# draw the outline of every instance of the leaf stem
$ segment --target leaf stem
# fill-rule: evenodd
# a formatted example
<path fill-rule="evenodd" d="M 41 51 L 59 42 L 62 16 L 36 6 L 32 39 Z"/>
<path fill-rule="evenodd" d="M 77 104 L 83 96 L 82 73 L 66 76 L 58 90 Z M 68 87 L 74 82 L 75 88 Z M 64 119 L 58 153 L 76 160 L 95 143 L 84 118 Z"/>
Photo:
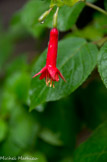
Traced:
<path fill-rule="evenodd" d="M 85 2 L 86 6 L 90 7 L 106 15 L 107 17 L 107 12 L 101 8 L 91 3 L 87 2 Z"/>

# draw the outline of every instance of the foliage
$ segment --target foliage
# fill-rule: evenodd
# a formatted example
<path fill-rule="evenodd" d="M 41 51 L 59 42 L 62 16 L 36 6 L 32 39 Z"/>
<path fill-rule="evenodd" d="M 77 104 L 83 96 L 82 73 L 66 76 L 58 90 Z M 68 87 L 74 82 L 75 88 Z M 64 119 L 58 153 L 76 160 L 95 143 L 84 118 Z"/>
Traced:
<path fill-rule="evenodd" d="M 101 49 L 100 54 L 99 52 L 98 63 L 99 71 L 102 79 L 106 87 L 107 87 L 107 43 L 105 43 L 103 47 Z"/>
<path fill-rule="evenodd" d="M 45 86 L 44 81 L 41 81 L 37 78 L 33 79 L 31 85 L 32 85 L 31 105 L 31 109 L 32 109 L 37 105 L 46 101 L 52 101 L 57 100 L 63 97 L 68 95 L 72 92 L 79 86 L 81 85 L 91 72 L 95 66 L 96 64 L 97 58 L 97 54 L 98 52 L 96 46 L 89 44 L 83 39 L 77 38 L 71 38 L 73 37 L 62 40 L 64 41 L 59 42 L 59 52 L 58 56 L 57 67 L 63 71 L 63 75 L 65 76 L 67 83 L 67 85 L 65 82 L 61 81 L 57 84 L 55 85 L 56 87 L 54 90 L 49 88 Z M 45 64 L 46 52 L 48 50 L 46 50 L 39 59 L 34 67 L 34 74 L 38 72 Z M 40 85 L 38 86 L 36 88 L 36 85 Z M 63 60 L 61 59 L 63 56 Z M 87 58 L 87 62 L 85 61 Z M 64 48 L 64 49 L 62 48 L 63 46 Z M 37 93 L 38 95 L 38 96 L 36 95 Z M 93 54 L 94 51 L 94 56 Z M 65 54 L 66 52 L 66 56 Z M 63 90 L 62 88 L 63 86 Z"/>
<path fill-rule="evenodd" d="M 87 8 L 85 5 L 85 1 L 78 2 L 78 0 L 31 0 L 26 2 L 24 6 L 12 16 L 10 24 L 7 31 L 5 31 L 1 21 L 0 24 L 0 157 L 5 156 L 16 157 L 20 156 L 27 157 L 36 157 L 38 162 L 101 162 L 106 162 L 107 160 L 107 109 L 107 29 L 107 16 Z M 67 81 L 65 82 L 61 80 L 55 84 L 55 88 L 46 87 L 45 80 L 41 80 L 37 77 L 32 80 L 32 76 L 45 66 L 47 49 L 44 50 L 45 42 L 47 42 L 49 30 L 48 29 L 52 28 L 52 21 L 57 5 L 59 8 L 58 20 L 59 38 L 58 51 L 57 66 Z M 18 49 L 16 50 L 18 45 L 23 43 L 27 38 L 31 39 L 36 40 L 36 47 L 35 52 L 30 43 L 29 44 L 31 50 L 24 53 Z M 37 19 L 51 6 L 53 8 L 51 12 L 44 21 L 40 24 Z M 106 0 L 103 0 L 101 7 L 107 8 Z M 97 0 L 87 0 L 86 2 L 93 3 L 99 4 Z M 18 54 L 14 53 L 19 50 Z M 20 159 L 16 161 L 24 161 Z"/>
<path fill-rule="evenodd" d="M 106 161 L 107 157 L 106 151 L 107 149 L 107 139 L 106 141 L 107 133 L 106 129 L 107 127 L 107 122 L 106 122 L 103 124 L 95 130 L 91 137 L 85 142 L 79 146 L 74 155 L 74 162 L 80 161 L 81 162 L 90 161 L 88 162 L 97 161 L 97 162 L 104 161 L 102 162 Z"/>

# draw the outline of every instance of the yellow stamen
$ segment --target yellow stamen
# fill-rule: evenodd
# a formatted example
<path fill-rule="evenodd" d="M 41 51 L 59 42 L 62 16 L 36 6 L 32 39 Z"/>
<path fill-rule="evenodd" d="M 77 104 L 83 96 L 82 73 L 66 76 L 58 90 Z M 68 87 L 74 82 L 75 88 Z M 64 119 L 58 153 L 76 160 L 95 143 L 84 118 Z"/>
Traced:
<path fill-rule="evenodd" d="M 53 80 L 49 78 L 49 73 L 46 73 L 46 79 L 45 77 L 46 83 L 47 88 L 48 87 L 52 87 L 55 88 L 54 81 Z"/>
<path fill-rule="evenodd" d="M 46 85 L 49 86 L 48 79 L 48 74 L 46 70 Z"/>
<path fill-rule="evenodd" d="M 52 78 L 50 81 L 50 87 L 52 87 Z"/>
<path fill-rule="evenodd" d="M 50 78 L 48 81 L 48 84 L 50 84 Z"/>
<path fill-rule="evenodd" d="M 54 81 L 53 82 L 53 88 L 55 88 Z"/>
<path fill-rule="evenodd" d="M 46 80 L 46 85 L 49 86 L 47 81 Z"/>

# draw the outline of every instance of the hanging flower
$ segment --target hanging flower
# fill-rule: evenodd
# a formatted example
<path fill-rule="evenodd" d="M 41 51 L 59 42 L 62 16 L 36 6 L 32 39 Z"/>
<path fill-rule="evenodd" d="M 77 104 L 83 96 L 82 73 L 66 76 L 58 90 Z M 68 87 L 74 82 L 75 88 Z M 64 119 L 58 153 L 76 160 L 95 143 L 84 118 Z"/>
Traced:
<path fill-rule="evenodd" d="M 59 80 L 59 76 L 65 81 L 64 77 L 63 76 L 59 70 L 57 69 L 56 65 L 57 57 L 58 41 L 58 30 L 55 28 L 53 28 L 50 32 L 50 39 L 48 47 L 47 57 L 46 61 L 46 65 L 43 69 L 42 67 L 42 70 L 33 76 L 33 78 L 39 75 L 40 74 L 41 74 L 39 79 L 41 80 L 45 78 L 46 82 L 46 85 L 52 87 L 53 84 L 53 88 L 55 87 L 54 84 L 55 80 L 57 83 Z"/>

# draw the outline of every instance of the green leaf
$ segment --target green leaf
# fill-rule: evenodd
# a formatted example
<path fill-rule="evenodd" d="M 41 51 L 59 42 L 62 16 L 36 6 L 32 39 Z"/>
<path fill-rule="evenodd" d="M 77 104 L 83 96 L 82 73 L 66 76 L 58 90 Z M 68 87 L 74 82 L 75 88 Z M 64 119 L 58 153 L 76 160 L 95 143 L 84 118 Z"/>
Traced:
<path fill-rule="evenodd" d="M 12 18 L 10 23 L 10 27 L 8 31 L 11 36 L 12 37 L 14 41 L 25 39 L 27 36 L 28 38 L 28 34 L 29 35 L 27 31 L 24 27 L 23 23 L 21 21 L 21 12 L 18 12 L 14 14 Z"/>
<path fill-rule="evenodd" d="M 63 0 L 64 4 L 67 5 L 71 7 L 77 3 L 84 2 L 86 1 L 84 0 Z"/>
<path fill-rule="evenodd" d="M 98 0 L 85 0 L 88 2 L 93 3 L 97 1 Z"/>
<path fill-rule="evenodd" d="M 31 1 L 25 5 L 25 6 L 22 10 L 15 13 L 12 18 L 11 22 L 11 26 L 10 31 L 12 35 L 15 38 L 13 39 L 18 39 L 22 38 L 22 39 L 26 37 L 26 34 L 28 37 L 28 32 L 29 32 L 33 35 L 37 37 L 40 37 L 42 34 L 44 30 L 44 26 L 42 26 L 39 22 L 38 24 L 38 19 L 40 15 L 40 13 L 41 15 L 43 10 L 44 13 L 45 9 L 49 9 L 48 8 L 48 4 L 47 2 L 37 1 L 31 0 L 33 1 Z M 38 5 L 39 3 L 39 7 Z M 46 8 L 45 7 L 46 6 L 47 6 Z M 43 7 L 44 6 L 44 9 Z M 42 8 L 42 11 L 41 10 Z"/>
<path fill-rule="evenodd" d="M 46 104 L 44 103 L 45 104 L 41 104 L 35 107 L 35 110 L 38 112 L 43 112 L 45 110 Z"/>
<path fill-rule="evenodd" d="M 2 33 L 0 36 L 0 72 L 3 65 L 8 59 L 9 57 L 12 53 L 13 49 L 13 45 L 12 41 L 10 37 L 7 33 Z"/>
<path fill-rule="evenodd" d="M 70 6 L 71 7 L 76 4 L 76 3 L 82 1 L 86 1 L 84 0 L 51 0 L 51 5 L 50 6 L 52 7 L 56 5 L 60 7 L 64 5 Z"/>
<path fill-rule="evenodd" d="M 13 60 L 10 62 L 6 64 L 5 69 L 6 69 L 5 72 L 6 70 L 6 75 L 8 75 L 8 76 L 12 74 L 12 73 L 19 72 L 23 72 L 27 71 L 28 67 L 27 62 L 27 55 L 22 55 L 21 53 L 21 55 L 17 57 Z"/>
<path fill-rule="evenodd" d="M 44 156 L 45 155 L 40 152 L 36 152 L 35 154 L 38 159 L 37 161 L 40 162 L 47 162 L 46 157 Z"/>
<path fill-rule="evenodd" d="M 72 161 L 77 162 L 106 162 L 107 160 L 107 122 L 105 122 L 105 123 L 101 125 L 101 126 L 97 128 L 90 138 L 85 142 L 81 144 L 80 145 L 75 152 L 74 156 L 74 160 Z"/>
<path fill-rule="evenodd" d="M 8 77 L 5 84 L 5 88 L 16 96 L 18 100 L 24 103 L 27 103 L 28 101 L 29 92 L 30 84 L 30 79 L 31 81 L 29 74 L 25 72 L 21 71 L 23 72 L 17 72 L 9 76 L 9 79 Z"/>
<path fill-rule="evenodd" d="M 84 28 L 80 30 L 79 29 L 74 31 L 74 32 L 68 34 L 66 37 L 74 36 L 83 38 L 93 41 L 97 41 L 97 40 L 102 38 L 103 36 L 103 34 L 101 30 L 100 31 L 95 28 L 94 28 L 93 24 L 91 25 L 89 25 Z"/>
<path fill-rule="evenodd" d="M 21 11 L 20 15 L 21 15 L 21 22 L 24 26 L 25 28 L 26 29 L 32 34 L 37 37 L 42 31 L 43 28 L 44 30 L 44 28 L 43 24 L 39 24 L 38 19 L 43 13 L 44 12 L 49 9 L 49 3 L 39 0 L 33 1 L 35 0 L 30 0 L 24 7 Z"/>
<path fill-rule="evenodd" d="M 96 41 L 102 39 L 102 37 L 103 37 L 107 34 L 107 30 L 106 25 L 107 17 L 100 14 L 96 14 L 93 19 L 94 20 L 82 29 L 79 29 L 74 27 L 73 31 L 71 32 L 73 33 L 68 33 L 67 37 L 68 36 L 75 36 L 87 39 L 92 41 Z"/>
<path fill-rule="evenodd" d="M 93 23 L 94 27 L 95 28 L 97 28 L 95 29 L 102 33 L 106 35 L 107 34 L 107 30 L 106 26 L 107 16 L 99 14 L 97 14 L 94 16 L 95 22 Z"/>
<path fill-rule="evenodd" d="M 56 88 L 55 89 L 47 87 L 46 88 L 45 81 L 43 80 L 39 80 L 39 78 L 37 77 L 33 79 L 32 78 L 31 89 L 31 109 L 35 108 L 35 106 L 36 106 L 47 101 L 52 101 L 59 100 L 59 99 L 68 95 L 77 89 L 87 78 L 94 68 L 96 64 L 97 56 L 98 51 L 95 45 L 87 43 L 84 39 L 78 38 L 72 38 L 72 37 L 63 40 L 59 42 L 58 55 L 57 65 L 58 69 L 62 72 L 67 82 L 66 83 L 62 80 L 55 84 Z M 39 60 L 35 63 L 33 75 L 32 76 L 38 72 L 39 71 L 45 66 L 46 61 L 46 56 L 47 50 L 45 50 L 45 52 L 40 56 Z"/>
<path fill-rule="evenodd" d="M 7 134 L 8 127 L 7 126 L 6 122 L 1 119 L 0 120 L 0 142 L 4 140 Z"/>
<path fill-rule="evenodd" d="M 39 119 L 39 122 L 41 125 L 42 126 L 40 132 L 40 133 L 45 131 L 43 130 L 47 130 L 49 131 L 47 135 L 42 133 L 42 139 L 39 135 L 40 139 L 37 143 L 36 148 L 45 154 L 49 159 L 53 159 L 53 161 L 57 161 L 60 157 L 60 159 L 64 159 L 65 157 L 69 157 L 72 153 L 72 151 L 74 151 L 76 140 L 76 134 L 78 130 L 79 129 L 80 129 L 77 117 L 76 116 L 74 102 L 72 95 L 71 97 L 63 99 L 59 101 L 53 102 L 49 102 L 43 113 L 38 113 L 37 115 Z M 61 146 L 59 145 L 59 141 L 61 141 L 63 145 Z M 48 139 L 48 135 L 50 135 L 50 132 L 52 136 L 49 136 L 53 138 L 49 138 Z M 54 142 L 56 143 L 53 143 L 53 139 L 54 139 Z M 34 110 L 33 112 L 35 112 Z M 45 137 L 47 138 L 44 138 Z M 58 140 L 55 140 L 56 139 Z M 55 142 L 56 141 L 58 142 Z"/>
<path fill-rule="evenodd" d="M 16 105 L 15 96 L 12 92 L 11 94 L 7 89 L 4 89 L 3 92 L 1 102 L 1 109 L 0 110 L 1 116 L 5 118 L 5 117 L 9 116 L 9 115 L 13 110 Z"/>
<path fill-rule="evenodd" d="M 79 3 L 75 4 L 72 8 L 67 6 L 64 6 L 59 9 L 58 18 L 58 29 L 61 31 L 66 31 L 70 29 L 76 22 L 79 16 L 79 15 L 84 7 L 84 3 Z M 54 12 L 51 12 L 49 16 L 47 18 L 44 24 L 44 26 L 51 28 L 52 28 L 53 16 Z M 54 10 L 55 12 L 55 9 Z"/>
<path fill-rule="evenodd" d="M 82 112 L 82 120 L 85 125 L 89 128 L 91 129 L 95 129 L 96 127 L 107 119 L 107 91 L 105 87 L 101 81 L 102 80 L 94 80 L 91 82 L 90 82 L 93 77 L 95 77 L 95 72 L 87 82 L 86 82 L 84 87 L 81 87 L 74 93 L 75 95 L 77 106 L 79 112 Z M 81 108 L 80 106 L 81 104 Z"/>
<path fill-rule="evenodd" d="M 37 161 L 40 162 L 47 162 L 46 158 L 44 154 L 40 152 L 36 152 L 35 154 L 38 159 Z"/>
<path fill-rule="evenodd" d="M 65 158 L 62 160 L 60 161 L 63 162 L 73 162 L 73 161 L 72 157 L 69 157 Z"/>
<path fill-rule="evenodd" d="M 107 12 L 107 1 L 105 0 L 104 0 L 104 5 Z"/>
<path fill-rule="evenodd" d="M 70 151 L 74 148 L 75 144 L 75 135 L 77 131 L 78 126 L 79 128 L 74 108 L 74 102 L 72 97 L 70 97 L 56 102 L 51 102 L 47 104 L 47 106 L 42 114 L 39 115 L 39 120 L 43 128 L 40 133 L 40 138 L 46 142 L 52 145 L 61 146 L 61 145 L 66 147 L 66 150 L 69 146 L 70 150 Z M 48 115 L 48 119 L 47 117 Z"/>
<path fill-rule="evenodd" d="M 105 84 L 105 85 L 107 89 L 107 43 L 105 43 L 103 47 L 101 49 L 98 56 L 98 68 L 99 72 L 104 84 Z"/>
<path fill-rule="evenodd" d="M 64 4 L 63 0 L 51 0 L 50 8 L 51 7 L 52 7 L 56 5 L 59 6 L 59 7 L 64 5 Z"/>
<path fill-rule="evenodd" d="M 61 151 L 61 147 L 51 145 L 46 142 L 42 141 L 43 140 L 38 140 L 36 144 L 36 149 L 43 153 L 44 155 L 45 153 L 45 156 L 49 159 L 51 160 L 47 160 L 50 161 L 51 161 L 52 158 L 52 160 L 57 161 L 60 153 L 63 153 Z"/>
<path fill-rule="evenodd" d="M 49 2 L 46 2 L 38 0 L 34 1 L 35 0 L 31 0 L 27 2 L 27 3 L 24 7 L 18 14 L 20 15 L 19 24 L 23 24 L 25 29 L 27 29 L 32 35 L 37 37 L 41 35 L 46 27 L 51 28 L 52 28 L 53 19 L 53 15 L 56 9 L 56 8 L 53 9 L 46 19 L 46 20 L 43 25 L 38 22 L 38 19 L 45 11 L 49 9 Z M 59 9 L 58 20 L 58 29 L 61 31 L 65 31 L 71 28 L 76 22 L 78 18 L 80 13 L 82 10 L 84 6 L 84 3 L 78 3 L 71 8 L 67 6 L 64 6 Z M 17 13 L 16 15 L 16 20 L 17 18 Z"/>
<path fill-rule="evenodd" d="M 28 150 L 28 149 L 32 147 L 37 137 L 38 132 L 40 128 L 38 124 L 34 119 L 31 114 L 28 113 L 24 108 L 20 106 L 16 103 L 16 105 L 10 115 L 9 122 L 9 129 L 8 136 L 4 143 L 3 143 L 1 148 L 0 146 L 0 151 L 1 155 L 8 156 L 14 156 L 21 155 L 21 152 L 26 149 Z"/>
<path fill-rule="evenodd" d="M 45 155 L 43 153 L 36 151 L 36 153 L 26 153 L 22 155 L 22 157 L 25 158 L 24 162 L 30 162 L 34 161 L 41 162 L 47 162 Z M 22 160 L 20 159 L 17 161 L 22 162 L 23 162 L 23 158 Z M 28 156 L 28 161 L 27 159 Z M 34 159 L 36 160 L 31 160 Z M 21 159 L 21 156 L 20 157 Z"/>
<path fill-rule="evenodd" d="M 50 130 L 46 128 L 45 128 L 40 132 L 39 137 L 45 141 L 53 145 L 60 146 L 62 145 L 62 141 L 59 140 L 59 134 L 56 134 Z"/>

